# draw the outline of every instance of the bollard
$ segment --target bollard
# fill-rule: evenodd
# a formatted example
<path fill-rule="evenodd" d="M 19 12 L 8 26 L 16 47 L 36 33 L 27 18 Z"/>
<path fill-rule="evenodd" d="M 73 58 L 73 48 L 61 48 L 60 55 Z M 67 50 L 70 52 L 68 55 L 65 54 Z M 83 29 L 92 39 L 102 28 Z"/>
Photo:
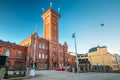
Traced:
<path fill-rule="evenodd" d="M 1 68 L 0 73 L 0 80 L 2 80 L 4 77 L 5 73 L 5 69 L 3 68 Z"/>
<path fill-rule="evenodd" d="M 27 68 L 26 71 L 26 78 L 30 78 L 30 68 Z"/>
<path fill-rule="evenodd" d="M 76 68 L 72 67 L 72 71 L 74 74 L 75 70 L 75 69 Z"/>
<path fill-rule="evenodd" d="M 78 68 L 78 73 L 80 73 L 81 72 L 81 68 L 79 66 Z"/>

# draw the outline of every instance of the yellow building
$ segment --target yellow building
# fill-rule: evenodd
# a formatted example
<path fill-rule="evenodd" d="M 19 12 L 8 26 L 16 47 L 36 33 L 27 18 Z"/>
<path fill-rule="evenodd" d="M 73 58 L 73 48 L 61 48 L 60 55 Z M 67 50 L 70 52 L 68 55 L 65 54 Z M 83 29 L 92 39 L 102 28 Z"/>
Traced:
<path fill-rule="evenodd" d="M 97 47 L 91 48 L 89 51 L 88 55 L 88 59 L 90 62 L 91 66 L 103 66 L 105 72 L 106 71 L 108 70 L 106 69 L 107 67 L 111 68 L 112 71 L 118 71 L 119 70 L 117 62 L 115 57 L 107 51 L 107 47 L 106 46 L 100 47 L 99 46 Z"/>
<path fill-rule="evenodd" d="M 115 59 L 116 58 L 119 69 L 119 73 L 120 71 L 120 55 L 116 54 L 114 54 Z"/>

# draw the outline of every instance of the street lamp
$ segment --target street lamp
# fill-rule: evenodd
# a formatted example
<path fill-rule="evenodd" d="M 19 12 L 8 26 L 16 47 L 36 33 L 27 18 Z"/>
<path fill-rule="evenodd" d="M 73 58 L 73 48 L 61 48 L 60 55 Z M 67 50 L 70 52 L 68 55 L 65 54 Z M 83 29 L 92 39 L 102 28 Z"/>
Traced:
<path fill-rule="evenodd" d="M 78 69 L 78 62 L 77 51 L 76 38 L 75 33 L 73 33 L 72 38 L 74 38 L 75 50 L 76 58 L 76 62 L 77 74 L 79 72 Z"/>
<path fill-rule="evenodd" d="M 103 54 L 100 50 L 102 60 L 103 68 L 104 68 L 104 72 L 106 72 L 106 70 L 103 57 Z"/>
<path fill-rule="evenodd" d="M 104 70 L 105 73 L 106 71 L 106 69 L 105 64 L 103 59 L 103 55 L 105 54 L 101 53 L 102 62 Z M 105 26 L 104 25 L 104 23 L 100 24 L 101 27 Z M 101 51 L 100 50 L 100 52 L 101 52 Z"/>

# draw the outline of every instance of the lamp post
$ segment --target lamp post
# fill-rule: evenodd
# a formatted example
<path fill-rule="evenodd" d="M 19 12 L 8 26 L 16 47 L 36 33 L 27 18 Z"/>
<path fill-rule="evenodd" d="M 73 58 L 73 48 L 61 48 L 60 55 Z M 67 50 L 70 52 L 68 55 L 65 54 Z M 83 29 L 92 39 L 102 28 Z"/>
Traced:
<path fill-rule="evenodd" d="M 106 70 L 103 57 L 103 54 L 100 50 L 101 54 L 102 62 L 104 70 L 105 73 L 106 71 Z"/>
<path fill-rule="evenodd" d="M 101 53 L 101 50 L 100 50 L 102 61 L 103 66 L 104 70 L 105 73 L 106 71 L 106 69 L 103 57 L 103 53 Z M 101 27 L 105 26 L 104 25 L 104 23 L 100 24 Z"/>
<path fill-rule="evenodd" d="M 79 72 L 78 67 L 78 62 L 77 51 L 76 38 L 75 33 L 73 33 L 72 38 L 74 38 L 75 50 L 76 58 L 76 62 L 77 74 Z"/>

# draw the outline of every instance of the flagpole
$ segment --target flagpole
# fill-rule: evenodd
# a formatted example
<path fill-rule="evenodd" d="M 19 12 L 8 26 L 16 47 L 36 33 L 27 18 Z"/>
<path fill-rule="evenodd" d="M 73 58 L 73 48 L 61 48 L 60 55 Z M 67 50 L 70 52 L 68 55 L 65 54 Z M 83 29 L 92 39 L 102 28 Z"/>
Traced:
<path fill-rule="evenodd" d="M 76 40 L 76 36 L 74 32 L 72 38 L 74 38 L 75 48 L 76 59 L 76 63 L 77 73 L 79 72 L 78 67 L 78 62 L 77 51 L 77 47 Z"/>
<path fill-rule="evenodd" d="M 36 50 L 36 46 L 37 34 L 38 27 L 36 23 L 36 32 L 35 30 L 36 34 L 35 32 L 34 44 L 34 48 L 33 61 L 33 66 L 35 69 L 35 62 Z"/>
<path fill-rule="evenodd" d="M 35 38 L 34 45 L 34 49 L 33 60 L 33 66 L 35 69 L 35 60 L 36 48 L 36 40 L 37 34 L 35 34 Z"/>

